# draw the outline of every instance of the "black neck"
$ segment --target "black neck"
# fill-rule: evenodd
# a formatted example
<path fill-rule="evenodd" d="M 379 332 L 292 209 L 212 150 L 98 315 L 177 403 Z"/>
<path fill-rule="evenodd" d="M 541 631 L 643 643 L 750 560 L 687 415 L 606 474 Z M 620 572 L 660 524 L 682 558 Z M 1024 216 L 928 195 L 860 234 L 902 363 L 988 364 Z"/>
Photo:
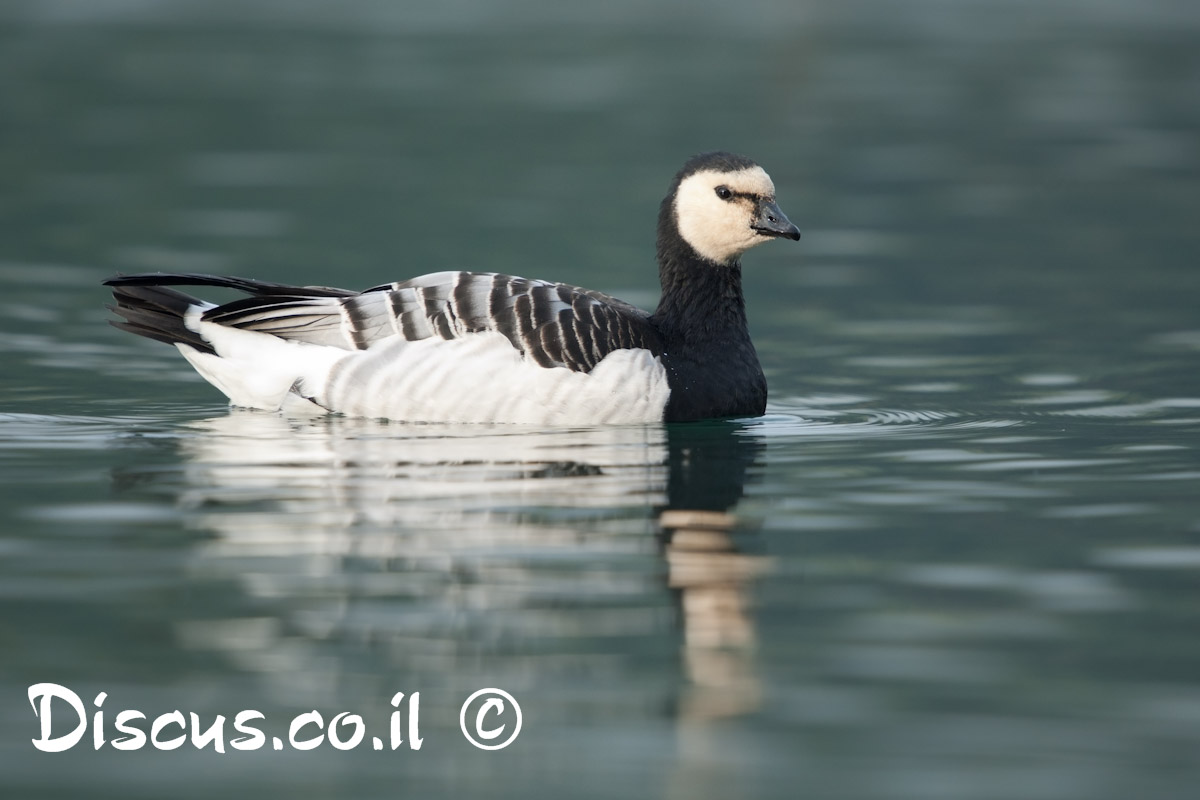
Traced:
<path fill-rule="evenodd" d="M 671 339 L 684 339 L 698 343 L 746 335 L 747 326 L 741 282 L 741 264 L 720 265 L 698 260 L 692 261 L 669 260 L 660 264 L 661 299 L 653 316 L 661 331 Z"/>
<path fill-rule="evenodd" d="M 662 362 L 666 369 L 671 392 L 664 419 L 669 422 L 739 416 L 756 416 L 764 413 L 767 394 L 766 383 L 747 327 L 739 264 L 720 265 L 701 258 L 676 235 L 677 241 L 659 249 L 662 296 L 651 320 L 662 336 Z"/>
<path fill-rule="evenodd" d="M 666 230 L 660 229 L 658 248 L 661 290 L 661 297 L 653 318 L 659 329 L 670 342 L 700 345 L 749 339 L 742 288 L 740 263 L 721 264 L 701 258 L 670 225 Z"/>

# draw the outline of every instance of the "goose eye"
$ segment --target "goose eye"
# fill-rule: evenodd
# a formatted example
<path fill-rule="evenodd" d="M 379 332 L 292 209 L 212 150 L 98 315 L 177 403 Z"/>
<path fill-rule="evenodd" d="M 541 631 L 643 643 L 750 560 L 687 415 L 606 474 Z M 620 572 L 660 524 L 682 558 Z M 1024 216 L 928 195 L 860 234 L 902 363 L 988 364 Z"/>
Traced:
<path fill-rule="evenodd" d="M 716 187 L 715 192 L 718 197 L 723 200 L 728 200 L 732 198 L 733 194 L 731 190 L 724 185 Z"/>

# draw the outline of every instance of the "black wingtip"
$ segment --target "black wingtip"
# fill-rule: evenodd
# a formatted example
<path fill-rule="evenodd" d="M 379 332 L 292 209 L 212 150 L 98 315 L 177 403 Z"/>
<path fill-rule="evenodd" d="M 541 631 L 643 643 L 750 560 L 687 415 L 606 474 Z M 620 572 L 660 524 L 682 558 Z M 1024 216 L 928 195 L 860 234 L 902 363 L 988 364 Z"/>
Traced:
<path fill-rule="evenodd" d="M 152 286 L 197 285 L 228 286 L 232 288 L 237 288 L 236 284 L 255 283 L 241 278 L 229 278 L 209 274 L 195 273 L 171 273 L 158 271 L 154 272 L 130 274 L 118 273 L 103 281 L 103 285 L 112 286 Z"/>
<path fill-rule="evenodd" d="M 110 324 L 119 329 L 169 344 L 186 344 L 202 352 L 215 353 L 211 345 L 185 325 L 184 319 L 189 310 L 198 302 L 195 298 L 178 291 L 158 285 L 149 284 L 130 284 L 120 281 L 112 283 L 106 280 L 105 284 L 113 286 L 114 305 L 107 305 L 108 310 L 124 318 L 120 320 L 110 320 Z"/>
<path fill-rule="evenodd" d="M 231 276 L 222 276 L 198 273 L 178 273 L 153 272 L 127 275 L 118 273 L 104 281 L 105 286 L 206 286 L 233 289 L 255 296 L 316 297 L 342 297 L 355 296 L 358 292 L 328 287 L 306 286 L 296 286 Z"/>

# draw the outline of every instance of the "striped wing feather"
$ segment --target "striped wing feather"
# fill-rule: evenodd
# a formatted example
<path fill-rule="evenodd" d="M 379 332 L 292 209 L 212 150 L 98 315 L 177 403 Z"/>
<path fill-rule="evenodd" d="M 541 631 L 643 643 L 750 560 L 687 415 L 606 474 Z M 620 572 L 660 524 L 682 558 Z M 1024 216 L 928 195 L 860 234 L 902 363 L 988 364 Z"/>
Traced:
<path fill-rule="evenodd" d="M 489 273 L 443 272 L 376 287 L 359 294 L 344 296 L 309 296 L 280 294 L 244 298 L 206 311 L 203 317 L 208 322 L 271 334 L 289 340 L 360 350 L 396 336 L 412 342 L 435 337 L 448 340 L 483 331 L 497 331 L 506 337 L 513 347 L 543 367 L 561 367 L 587 373 L 613 350 L 644 347 L 658 356 L 662 349 L 658 334 L 648 322 L 648 313 L 605 294 L 566 285 Z"/>

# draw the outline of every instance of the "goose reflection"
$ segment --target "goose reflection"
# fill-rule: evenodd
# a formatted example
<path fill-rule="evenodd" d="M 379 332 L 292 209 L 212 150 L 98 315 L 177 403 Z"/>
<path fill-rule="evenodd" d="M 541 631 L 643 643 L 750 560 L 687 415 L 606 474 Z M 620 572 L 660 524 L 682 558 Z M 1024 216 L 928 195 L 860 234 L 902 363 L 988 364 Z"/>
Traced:
<path fill-rule="evenodd" d="M 753 659 L 754 629 L 747 589 L 766 561 L 743 551 L 749 533 L 734 512 L 763 444 L 738 423 L 544 430 L 507 427 L 417 426 L 341 418 L 290 419 L 270 414 L 237 411 L 190 424 L 179 441 L 183 454 L 181 485 L 173 488 L 195 525 L 209 534 L 191 552 L 190 576 L 236 584 L 256 613 L 249 617 L 179 623 L 179 634 L 187 646 L 221 651 L 243 668 L 276 672 L 271 683 L 293 676 L 309 702 L 314 682 L 343 690 L 352 671 L 357 692 L 378 695 L 398 670 L 416 680 L 476 681 L 479 660 L 505 661 L 529 681 L 570 668 L 574 662 L 621 664 L 647 657 L 655 663 L 681 652 L 686 680 L 678 705 L 684 718 L 724 716 L 753 710 L 759 699 Z M 350 667 L 347 651 L 371 653 L 373 668 Z"/>
<path fill-rule="evenodd" d="M 665 538 L 664 554 L 668 568 L 668 585 L 678 593 L 682 612 L 683 656 L 689 683 L 680 711 L 683 719 L 703 719 L 737 715 L 755 710 L 760 705 L 761 691 L 753 657 L 756 638 L 747 587 L 768 565 L 763 556 L 744 553 L 738 539 L 748 535 L 731 510 L 742 497 L 748 471 L 763 448 L 758 439 L 742 437 L 735 425 L 718 423 L 704 426 L 673 427 L 669 439 L 668 505 L 658 516 Z"/>

